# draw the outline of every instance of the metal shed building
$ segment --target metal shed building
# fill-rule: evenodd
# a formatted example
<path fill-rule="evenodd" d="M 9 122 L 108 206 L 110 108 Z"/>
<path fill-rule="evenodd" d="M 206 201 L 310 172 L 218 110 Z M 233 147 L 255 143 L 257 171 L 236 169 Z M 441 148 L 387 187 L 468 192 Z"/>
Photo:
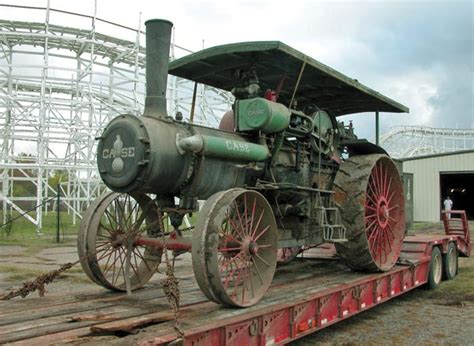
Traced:
<path fill-rule="evenodd" d="M 449 195 L 453 201 L 453 209 L 462 209 L 466 210 L 468 218 L 474 220 L 474 150 L 466 150 L 461 151 L 407 158 L 403 160 L 403 172 L 405 177 L 404 181 L 411 181 L 412 187 L 409 186 L 410 182 L 405 187 L 408 191 L 413 191 L 412 196 L 408 196 L 408 199 L 412 198 L 413 212 L 413 220 L 435 222 L 439 221 L 444 199 Z"/>

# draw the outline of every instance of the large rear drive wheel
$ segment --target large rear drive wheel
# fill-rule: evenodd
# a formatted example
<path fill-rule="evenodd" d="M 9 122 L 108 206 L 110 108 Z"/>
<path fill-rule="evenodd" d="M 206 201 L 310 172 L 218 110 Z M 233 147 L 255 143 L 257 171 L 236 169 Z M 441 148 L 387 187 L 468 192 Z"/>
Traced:
<path fill-rule="evenodd" d="M 216 193 L 207 200 L 199 214 L 192 242 L 192 260 L 195 276 L 199 286 L 204 294 L 212 301 L 229 306 L 246 307 L 256 304 L 263 296 L 271 284 L 276 266 L 277 242 L 277 228 L 275 218 L 268 202 L 260 193 L 239 188 Z"/>
<path fill-rule="evenodd" d="M 338 254 L 351 269 L 367 271 L 386 271 L 393 267 L 398 260 L 405 232 L 405 217 L 403 187 L 400 175 L 393 161 L 387 155 L 373 154 L 372 155 L 356 156 L 350 158 L 341 165 L 334 182 L 335 200 L 341 214 L 343 223 L 347 230 L 348 242 L 335 244 Z"/>

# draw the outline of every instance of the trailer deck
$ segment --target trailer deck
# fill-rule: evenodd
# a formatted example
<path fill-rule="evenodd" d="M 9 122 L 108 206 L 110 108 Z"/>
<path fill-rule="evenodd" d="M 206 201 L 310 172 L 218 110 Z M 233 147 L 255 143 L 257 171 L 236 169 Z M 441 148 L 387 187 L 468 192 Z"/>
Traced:
<path fill-rule="evenodd" d="M 283 344 L 304 336 L 348 318 L 423 285 L 427 282 L 432 250 L 436 246 L 444 253 L 449 242 L 455 242 L 460 255 L 468 256 L 470 252 L 469 238 L 468 234 L 420 235 L 406 237 L 399 263 L 388 272 L 370 274 L 353 272 L 340 263 L 333 255 L 332 247 L 323 247 L 305 252 L 304 256 L 278 269 L 270 289 L 259 304 L 245 309 L 225 308 L 207 300 L 196 284 L 189 265 L 181 266 L 188 269 L 178 273 L 181 295 L 180 322 L 185 335 L 184 345 L 230 345 L 235 344 L 256 345 Z M 44 297 L 0 302 L 0 343 L 43 344 L 72 342 L 163 344 L 175 341 L 174 316 L 170 310 L 161 287 L 162 282 L 158 281 L 130 295 L 106 292 L 96 294 L 78 293 L 51 294 Z"/>

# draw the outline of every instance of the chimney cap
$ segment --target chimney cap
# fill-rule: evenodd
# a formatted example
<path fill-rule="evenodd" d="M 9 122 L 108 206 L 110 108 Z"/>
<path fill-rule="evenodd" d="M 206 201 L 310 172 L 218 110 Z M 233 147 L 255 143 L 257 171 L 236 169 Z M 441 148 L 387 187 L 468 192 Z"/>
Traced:
<path fill-rule="evenodd" d="M 170 21 L 165 19 L 150 19 L 146 21 L 145 20 L 145 25 L 150 24 L 148 23 L 160 22 L 167 23 L 171 25 L 172 27 L 173 25 L 174 24 Z"/>

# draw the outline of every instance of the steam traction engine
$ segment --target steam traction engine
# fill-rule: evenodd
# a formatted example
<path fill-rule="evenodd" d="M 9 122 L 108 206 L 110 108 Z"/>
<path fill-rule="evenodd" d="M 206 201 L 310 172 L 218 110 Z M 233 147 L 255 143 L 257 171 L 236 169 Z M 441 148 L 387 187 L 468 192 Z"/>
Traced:
<path fill-rule="evenodd" d="M 163 20 L 151 20 L 146 23 L 147 37 L 146 102 L 143 116 L 122 115 L 112 120 L 99 138 L 97 158 L 99 172 L 105 184 L 113 191 L 96 200 L 84 215 L 78 239 L 78 248 L 84 270 L 93 281 L 112 290 L 132 290 L 143 286 L 155 272 L 161 260 L 164 246 L 176 253 L 191 251 L 194 273 L 201 290 L 211 301 L 230 306 L 249 306 L 258 302 L 271 284 L 277 263 L 291 260 L 303 246 L 334 243 L 340 257 L 354 270 L 387 271 L 397 262 L 404 234 L 404 203 L 401 179 L 395 165 L 382 148 L 356 137 L 351 126 L 337 121 L 337 116 L 367 111 L 408 112 L 407 108 L 295 50 L 279 42 L 249 42 L 214 47 L 168 63 L 171 23 Z M 232 92 L 236 99 L 231 111 L 224 115 L 219 129 L 198 126 L 167 115 L 165 94 L 168 69 L 169 73 Z M 182 221 L 193 220 L 193 213 L 198 216 L 191 240 L 181 233 L 191 226 Z M 199 211 L 198 200 L 207 200 Z"/>

